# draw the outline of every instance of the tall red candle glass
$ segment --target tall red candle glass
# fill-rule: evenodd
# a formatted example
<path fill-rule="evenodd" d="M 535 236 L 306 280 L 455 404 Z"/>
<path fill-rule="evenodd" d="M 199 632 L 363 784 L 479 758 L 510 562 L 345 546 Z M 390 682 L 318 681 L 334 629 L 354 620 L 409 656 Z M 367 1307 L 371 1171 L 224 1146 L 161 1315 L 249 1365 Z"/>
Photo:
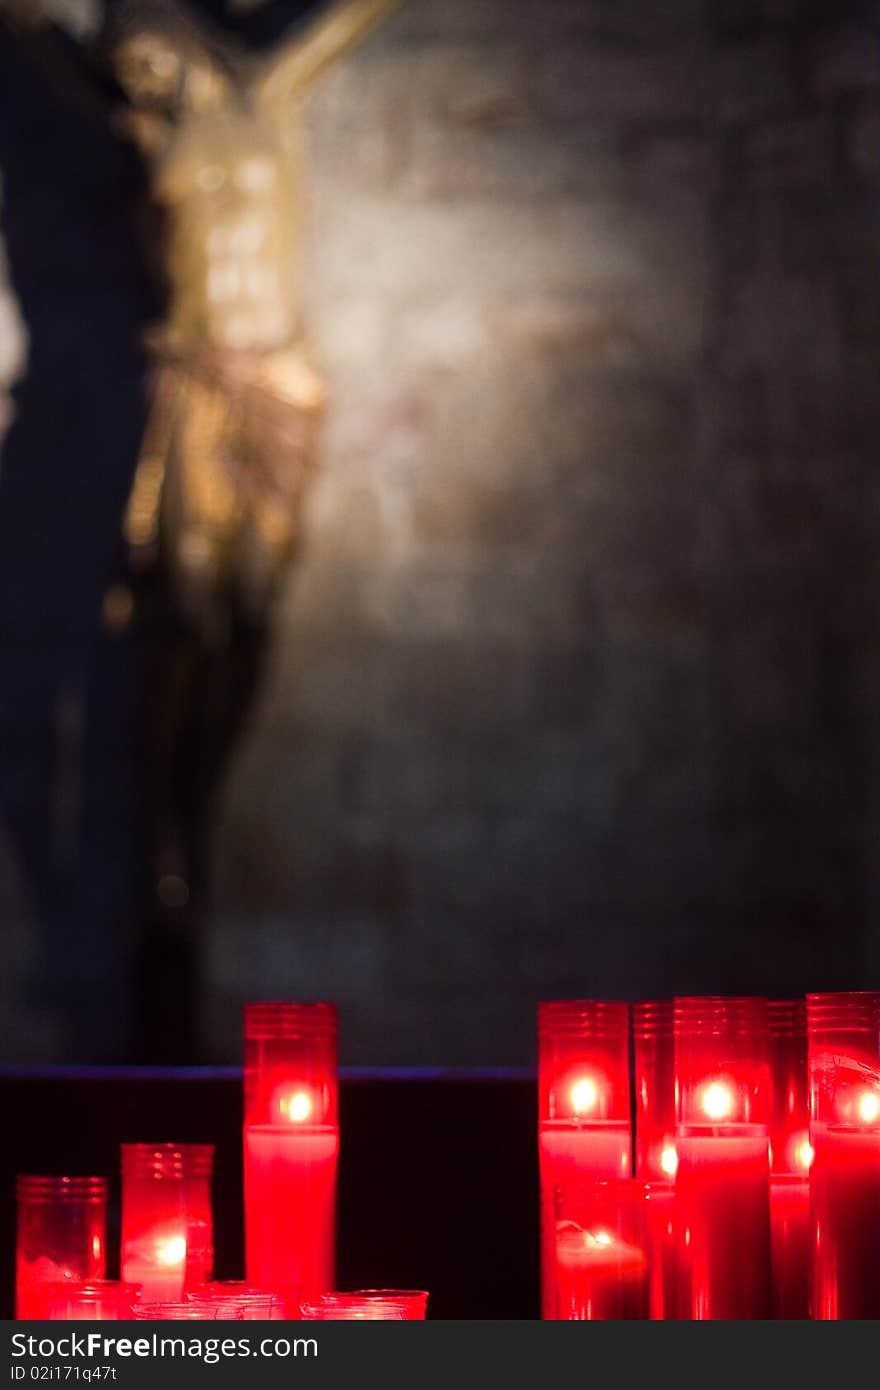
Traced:
<path fill-rule="evenodd" d="M 814 1320 L 880 1319 L 880 992 L 809 994 L 807 1000 L 812 1143 L 814 1156 L 810 1177 L 811 1236 L 813 1272 L 811 1311 Z"/>
<path fill-rule="evenodd" d="M 767 1054 L 767 1001 L 753 998 L 713 997 L 678 998 L 674 1001 L 677 1129 L 676 1221 L 678 1236 L 679 1315 L 686 1319 L 763 1319 L 770 1316 L 769 1124 L 772 1092 Z"/>
<path fill-rule="evenodd" d="M 542 1317 L 556 1318 L 555 1270 L 556 1258 L 554 1192 L 588 1178 L 610 1180 L 631 1175 L 631 1127 L 629 1045 L 629 1011 L 626 1002 L 580 1000 L 541 1002 L 538 1013 L 539 1085 L 539 1150 L 541 1197 Z"/>
<path fill-rule="evenodd" d="M 770 1138 L 771 1169 L 773 1173 L 807 1175 L 812 1161 L 812 1147 L 810 1141 L 809 1093 L 807 1055 L 806 1005 L 804 999 L 768 1000 L 768 1045 L 773 1087 Z"/>
<path fill-rule="evenodd" d="M 632 1025 L 634 1052 L 635 1154 L 636 1176 L 646 1181 L 669 1183 L 674 1179 L 677 1167 L 677 1155 L 675 1145 L 675 1086 L 673 1008 L 672 1000 L 641 1002 L 634 1004 Z"/>
<path fill-rule="evenodd" d="M 21 1175 L 16 1179 L 17 1219 L 16 1278 L 16 1317 L 21 1320 L 45 1318 L 44 1294 L 46 1284 L 77 1279 L 103 1278 L 105 1273 L 106 1239 L 107 1181 L 102 1177 L 84 1177 Z"/>
<path fill-rule="evenodd" d="M 247 1278 L 253 1283 L 286 1291 L 291 1299 L 312 1299 L 334 1286 L 336 1177 L 339 1146 L 337 1065 L 337 1012 L 331 1004 L 254 1003 L 245 1007 L 245 1090 L 244 1169 Z"/>
<path fill-rule="evenodd" d="M 214 1146 L 203 1144 L 122 1144 L 122 1278 L 141 1285 L 144 1304 L 182 1300 L 186 1290 L 210 1279 L 213 1269 L 213 1226 L 210 1193 Z"/>
<path fill-rule="evenodd" d="M 561 1320 L 593 1320 L 648 1319 L 650 1310 L 649 1255 L 646 1185 L 633 1178 L 608 1181 L 588 1181 L 554 1190 L 556 1276 L 555 1281 L 557 1303 L 555 1317 Z"/>

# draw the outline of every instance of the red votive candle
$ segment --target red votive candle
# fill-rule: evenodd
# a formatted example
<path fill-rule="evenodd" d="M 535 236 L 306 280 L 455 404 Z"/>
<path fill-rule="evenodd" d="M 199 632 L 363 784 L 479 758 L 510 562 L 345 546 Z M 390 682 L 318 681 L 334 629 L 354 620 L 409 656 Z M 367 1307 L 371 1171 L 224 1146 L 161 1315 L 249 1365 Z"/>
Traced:
<path fill-rule="evenodd" d="M 252 1283 L 285 1291 L 292 1302 L 300 1296 L 310 1301 L 331 1287 L 334 1283 L 336 1178 L 339 1147 L 337 1077 L 337 1012 L 331 1004 L 254 1003 L 245 1007 L 245 1091 L 244 1168 L 247 1277 Z"/>
<path fill-rule="evenodd" d="M 105 1275 L 107 1182 L 104 1177 L 66 1177 L 19 1175 L 16 1181 L 17 1216 L 16 1281 L 16 1319 L 44 1319 L 44 1294 L 46 1284 L 101 1277 Z"/>
<path fill-rule="evenodd" d="M 770 1316 L 769 1128 L 771 1088 L 767 1051 L 767 1001 L 753 998 L 726 998 L 714 996 L 675 999 L 675 1048 L 677 1128 L 676 1222 L 678 1235 L 679 1316 L 685 1319 L 764 1319 Z"/>
<path fill-rule="evenodd" d="M 772 1296 L 772 1316 L 776 1319 L 809 1319 L 811 1268 L 809 1226 L 810 1181 L 807 1176 L 796 1174 L 771 1174 L 770 1185 Z"/>
<path fill-rule="evenodd" d="M 810 1136 L 809 1094 L 807 1052 L 806 1003 L 804 999 L 768 1001 L 768 1043 L 773 1089 L 770 1135 L 771 1169 L 773 1173 L 805 1175 L 809 1173 L 813 1155 Z"/>
<path fill-rule="evenodd" d="M 673 1001 L 641 1001 L 633 1006 L 634 1077 L 635 1085 L 635 1146 L 636 1176 L 645 1181 L 669 1183 L 674 1179 L 677 1168 L 677 1155 L 675 1145 L 675 1089 Z"/>
<path fill-rule="evenodd" d="M 812 1270 L 811 1317 L 822 1320 L 880 1319 L 880 992 L 809 994 L 807 1000 L 812 1142 L 814 1157 L 810 1178 Z"/>
<path fill-rule="evenodd" d="M 538 1009 L 539 1093 L 539 1150 L 541 1201 L 542 1317 L 555 1319 L 556 1220 L 553 1191 L 575 1185 L 587 1178 L 611 1180 L 631 1175 L 631 1133 L 628 1005 L 624 1002 L 580 1001 L 541 1002 Z"/>
<path fill-rule="evenodd" d="M 100 1279 L 68 1281 L 46 1285 L 44 1305 L 46 1320 L 100 1321 L 111 1320 L 127 1320 L 133 1317 L 133 1309 L 139 1300 L 141 1291 L 140 1286 L 113 1280 Z"/>
<path fill-rule="evenodd" d="M 647 1220 L 646 1185 L 633 1178 L 607 1181 L 586 1181 L 576 1187 L 557 1188 L 554 1194 L 557 1318 L 561 1320 L 599 1320 L 648 1319 L 650 1306 L 649 1273 L 649 1244 Z"/>
<path fill-rule="evenodd" d="M 140 1283 L 145 1305 L 183 1300 L 185 1290 L 210 1280 L 213 1267 L 213 1227 L 210 1193 L 214 1146 L 203 1144 L 133 1144 L 122 1144 L 122 1278 L 127 1282 Z"/>

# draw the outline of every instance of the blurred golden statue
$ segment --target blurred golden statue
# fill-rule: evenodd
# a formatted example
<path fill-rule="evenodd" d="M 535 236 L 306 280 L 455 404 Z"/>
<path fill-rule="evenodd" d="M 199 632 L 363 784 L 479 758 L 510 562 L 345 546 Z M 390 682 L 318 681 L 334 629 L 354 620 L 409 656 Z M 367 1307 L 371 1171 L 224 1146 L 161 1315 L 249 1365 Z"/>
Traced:
<path fill-rule="evenodd" d="M 160 993 L 177 1028 L 195 1027 L 196 931 L 205 905 L 207 829 L 214 795 L 259 683 L 276 595 L 300 533 L 304 499 L 315 472 L 316 431 L 326 392 L 306 345 L 300 299 L 300 259 L 304 205 L 301 110 L 317 80 L 401 2 L 397 0 L 337 0 L 265 56 L 245 51 L 176 0 L 119 0 L 96 47 L 77 55 L 71 80 L 81 80 L 82 58 L 101 58 L 100 71 L 111 70 L 117 88 L 111 119 L 143 152 L 151 200 L 162 212 L 157 261 L 168 293 L 164 320 L 146 333 L 152 371 L 147 424 L 124 519 L 125 575 L 106 592 L 103 617 L 111 632 L 132 628 L 143 642 L 144 665 L 138 726 L 144 881 L 139 887 L 138 930 L 142 942 L 141 991 L 149 999 Z M 58 23 L 38 0 L 0 0 L 0 8 L 25 38 Z M 168 1047 L 179 1057 L 193 1054 L 193 1041 L 180 1032 Z"/>
<path fill-rule="evenodd" d="M 399 0 L 342 0 L 261 63 L 233 53 L 175 4 L 135 3 L 117 21 L 109 45 L 110 62 L 130 105 L 124 120 L 148 158 L 153 195 L 168 216 L 164 263 L 169 292 L 167 320 L 148 337 L 156 368 L 151 416 L 125 520 L 125 533 L 135 571 L 160 562 L 175 572 L 173 586 L 189 616 L 216 621 L 234 589 L 237 601 L 258 611 L 268 602 L 295 544 L 305 491 L 314 471 L 315 431 L 325 393 L 304 341 L 299 288 L 303 185 L 299 111 L 317 78 L 394 7 Z"/>

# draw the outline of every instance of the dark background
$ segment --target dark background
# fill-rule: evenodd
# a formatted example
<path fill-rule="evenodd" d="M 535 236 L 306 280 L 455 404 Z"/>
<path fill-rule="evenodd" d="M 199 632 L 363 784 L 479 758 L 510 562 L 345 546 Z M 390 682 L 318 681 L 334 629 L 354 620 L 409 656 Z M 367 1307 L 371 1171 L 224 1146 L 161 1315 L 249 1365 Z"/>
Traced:
<path fill-rule="evenodd" d="M 308 113 L 312 189 L 305 300 L 332 401 L 304 552 L 283 603 L 270 671 L 216 815 L 211 922 L 201 947 L 199 1044 L 188 1060 L 235 1061 L 243 998 L 335 997 L 342 1008 L 342 1059 L 349 1064 L 527 1065 L 531 1060 L 537 998 L 877 986 L 878 687 L 878 182 L 880 75 L 875 4 L 792 0 L 413 0 L 324 84 Z M 2 230 L 31 348 L 0 470 L 0 900 L 0 1056 L 11 1062 L 128 1061 L 133 994 L 132 887 L 139 871 L 138 768 L 130 739 L 139 637 L 103 631 L 100 605 L 119 563 L 117 534 L 143 422 L 141 328 L 162 309 L 145 245 L 142 171 L 106 121 L 0 32 Z M 296 5 L 237 21 L 250 42 L 268 40 Z M 156 998 L 156 1029 L 175 1030 Z"/>

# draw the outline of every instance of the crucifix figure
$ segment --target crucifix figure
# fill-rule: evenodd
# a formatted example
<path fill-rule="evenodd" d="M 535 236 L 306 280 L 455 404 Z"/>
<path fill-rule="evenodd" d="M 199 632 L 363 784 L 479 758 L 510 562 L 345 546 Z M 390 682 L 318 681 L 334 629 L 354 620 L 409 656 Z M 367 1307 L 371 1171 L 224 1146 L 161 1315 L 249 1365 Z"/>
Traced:
<path fill-rule="evenodd" d="M 304 501 L 315 472 L 315 444 L 325 393 L 305 339 L 299 284 L 304 198 L 302 109 L 319 78 L 401 2 L 397 0 L 337 0 L 264 56 L 241 49 L 177 0 L 121 0 L 95 50 L 117 86 L 112 118 L 144 155 L 152 201 L 159 214 L 158 258 L 167 293 L 166 313 L 146 336 L 151 369 L 149 416 L 123 524 L 124 572 L 105 595 L 105 621 L 111 629 L 133 628 L 143 643 L 145 666 L 140 700 L 139 745 L 145 876 L 140 895 L 141 993 L 162 996 L 183 1029 L 170 1049 L 185 1056 L 194 1051 L 196 946 L 206 893 L 206 839 L 211 803 L 260 679 L 275 600 L 300 536 Z M 37 14 L 29 0 L 0 0 L 21 26 Z"/>

